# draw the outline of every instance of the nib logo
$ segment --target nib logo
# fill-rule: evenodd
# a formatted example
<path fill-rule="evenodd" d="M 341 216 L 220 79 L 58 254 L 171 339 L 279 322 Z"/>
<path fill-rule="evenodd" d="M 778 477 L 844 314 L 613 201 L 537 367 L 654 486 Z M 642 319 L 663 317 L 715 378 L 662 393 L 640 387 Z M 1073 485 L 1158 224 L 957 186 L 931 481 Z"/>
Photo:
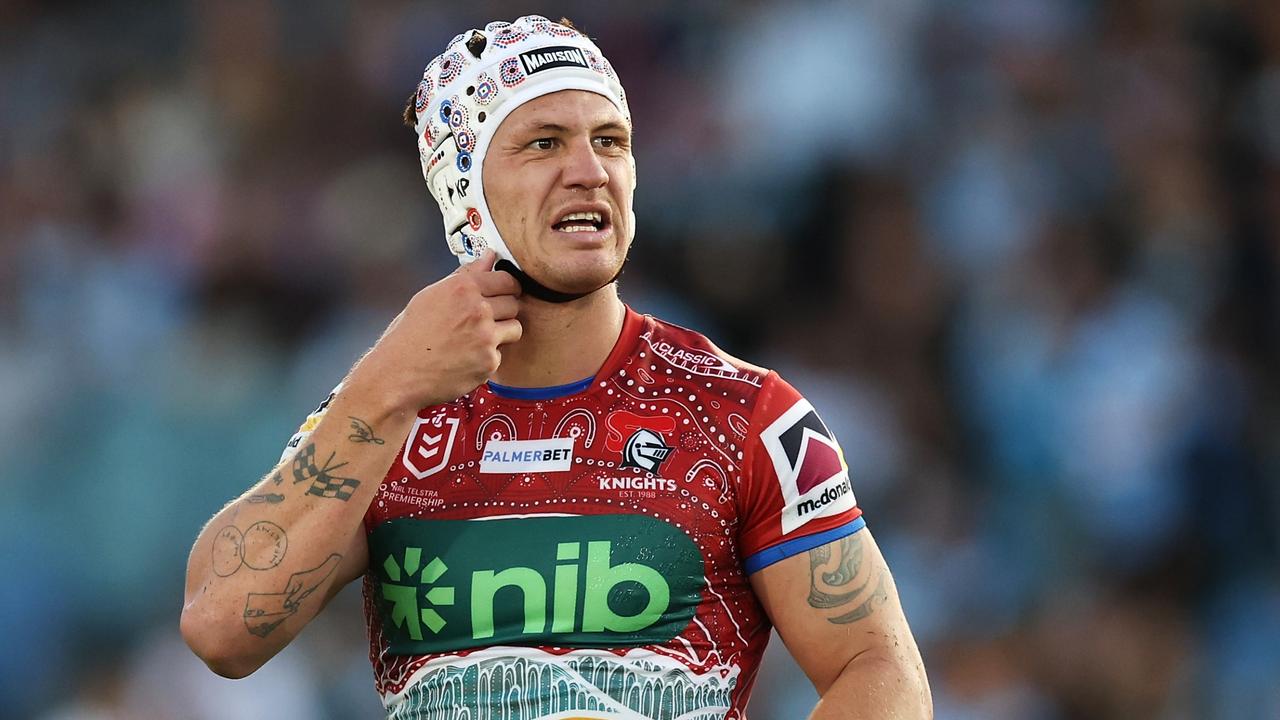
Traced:
<path fill-rule="evenodd" d="M 438 634 L 447 622 L 433 607 L 419 607 L 419 587 L 431 585 L 449 569 L 438 556 L 423 568 L 421 564 L 421 548 L 405 547 L 402 564 L 392 555 L 388 555 L 382 566 L 391 582 L 382 582 L 382 597 L 392 603 L 390 619 L 396 627 L 404 627 L 413 640 L 423 640 L 421 625 L 425 625 L 434 634 Z M 454 589 L 451 585 L 431 588 L 425 595 L 427 603 L 433 606 L 450 606 L 454 604 Z M 392 584 L 403 582 L 412 583 L 412 577 L 422 569 L 416 584 Z"/>
<path fill-rule="evenodd" d="M 704 559 L 687 533 L 657 518 L 636 515 L 542 516 L 488 519 L 484 521 L 398 518 L 379 524 L 369 536 L 371 582 L 382 585 L 371 592 L 390 655 L 424 655 L 495 646 L 542 646 L 572 648 L 631 647 L 663 643 L 676 637 L 692 621 L 706 585 Z M 655 557 L 654 548 L 662 548 L 661 558 Z"/>

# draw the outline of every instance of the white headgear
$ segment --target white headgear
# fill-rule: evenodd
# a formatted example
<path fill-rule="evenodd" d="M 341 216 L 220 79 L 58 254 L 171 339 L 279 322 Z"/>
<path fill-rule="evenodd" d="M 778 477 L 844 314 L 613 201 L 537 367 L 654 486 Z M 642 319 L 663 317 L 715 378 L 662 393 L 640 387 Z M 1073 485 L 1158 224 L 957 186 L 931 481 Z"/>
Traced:
<path fill-rule="evenodd" d="M 465 264 L 479 256 L 487 246 L 518 267 L 497 230 L 485 199 L 482 178 L 484 156 L 496 130 L 506 116 L 527 101 L 558 91 L 573 89 L 591 91 L 611 100 L 630 125 L 631 119 L 622 85 L 611 65 L 594 43 L 576 29 L 530 14 L 511 23 L 491 22 L 482 30 L 472 30 L 455 36 L 446 49 L 427 66 L 414 100 L 419 150 L 425 181 L 441 208 L 449 249 Z"/>

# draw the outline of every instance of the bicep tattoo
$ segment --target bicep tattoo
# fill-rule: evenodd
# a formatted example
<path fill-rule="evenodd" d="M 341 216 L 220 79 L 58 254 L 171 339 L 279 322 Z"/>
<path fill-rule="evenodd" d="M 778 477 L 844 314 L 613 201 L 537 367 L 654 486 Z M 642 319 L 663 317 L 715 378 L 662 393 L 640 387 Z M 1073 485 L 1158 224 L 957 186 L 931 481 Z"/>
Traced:
<path fill-rule="evenodd" d="M 867 617 L 888 598 L 883 570 L 878 568 L 864 570 L 863 544 L 858 534 L 854 533 L 833 543 L 809 550 L 811 582 L 807 601 L 812 608 L 824 610 L 839 609 L 845 612 L 827 619 L 834 624 L 848 624 Z"/>

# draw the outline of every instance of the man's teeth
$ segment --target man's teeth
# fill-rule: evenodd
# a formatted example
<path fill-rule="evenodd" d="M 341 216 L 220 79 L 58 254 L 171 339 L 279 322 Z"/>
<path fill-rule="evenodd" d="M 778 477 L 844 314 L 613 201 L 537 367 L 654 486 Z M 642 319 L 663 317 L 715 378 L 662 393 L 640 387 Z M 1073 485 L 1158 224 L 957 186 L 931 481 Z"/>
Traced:
<path fill-rule="evenodd" d="M 594 232 L 600 230 L 603 226 L 602 214 L 594 211 L 568 213 L 555 224 L 556 229 L 562 232 Z M 576 223 L 574 221 L 587 221 Z"/>
<path fill-rule="evenodd" d="M 576 212 L 568 214 L 560 219 L 557 224 L 563 223 L 574 220 L 585 220 L 594 223 L 598 225 L 602 223 L 602 216 L 600 212 L 591 211 L 589 212 Z"/>

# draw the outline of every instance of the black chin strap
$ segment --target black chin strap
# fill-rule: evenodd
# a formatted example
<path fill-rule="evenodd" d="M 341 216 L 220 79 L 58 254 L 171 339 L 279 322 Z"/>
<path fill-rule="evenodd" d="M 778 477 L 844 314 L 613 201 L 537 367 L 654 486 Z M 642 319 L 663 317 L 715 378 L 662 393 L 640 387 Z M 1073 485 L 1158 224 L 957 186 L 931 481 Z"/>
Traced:
<path fill-rule="evenodd" d="M 582 293 L 565 293 L 548 288 L 534 279 L 522 270 L 516 267 L 513 262 L 501 257 L 495 264 L 493 270 L 509 272 L 519 283 L 524 293 L 546 302 L 558 304 L 573 301 L 591 294 L 601 288 Z M 617 274 L 600 287 L 604 287 L 617 280 L 622 271 L 620 267 Z"/>

